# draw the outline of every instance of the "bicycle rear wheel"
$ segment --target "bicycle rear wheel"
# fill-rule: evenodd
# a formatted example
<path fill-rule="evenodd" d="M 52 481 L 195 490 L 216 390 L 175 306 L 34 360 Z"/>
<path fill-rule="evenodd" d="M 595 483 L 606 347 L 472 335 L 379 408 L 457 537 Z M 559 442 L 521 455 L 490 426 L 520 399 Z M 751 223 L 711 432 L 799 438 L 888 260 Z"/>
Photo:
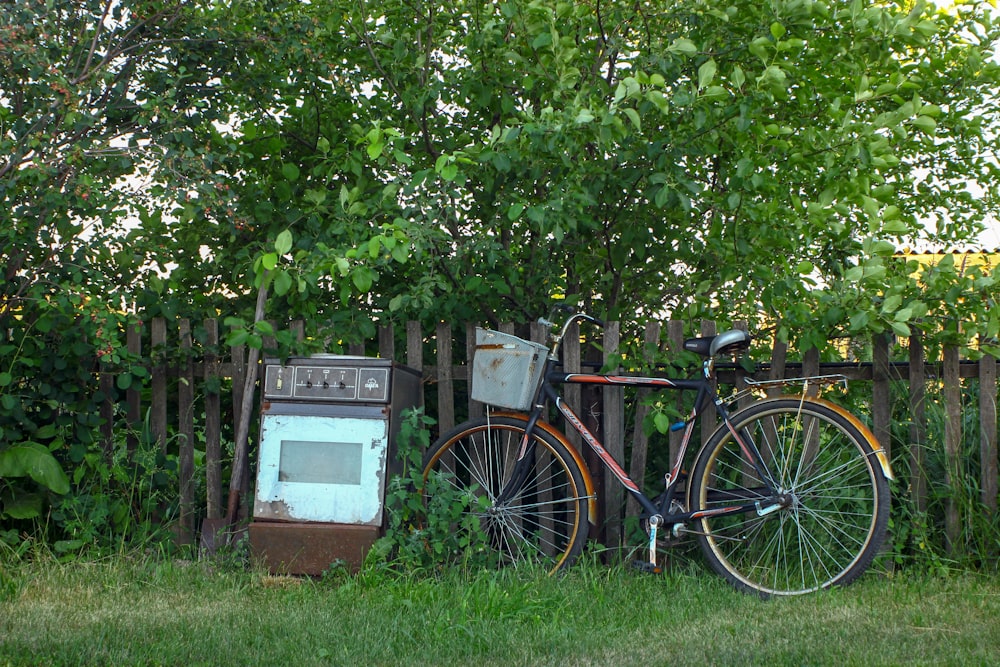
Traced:
<path fill-rule="evenodd" d="M 871 564 L 885 537 L 889 513 L 889 487 L 873 451 L 878 446 L 843 416 L 823 403 L 782 398 L 758 402 L 732 416 L 735 431 L 755 445 L 764 460 L 766 474 L 785 499 L 784 507 L 770 513 L 752 512 L 703 518 L 697 523 L 699 544 L 713 569 L 739 588 L 769 595 L 797 595 L 852 582 Z M 691 480 L 689 500 L 691 510 L 703 510 L 761 501 L 761 509 L 771 505 L 765 483 L 748 461 L 732 432 L 723 425 L 699 452 Z"/>
<path fill-rule="evenodd" d="M 443 436 L 429 449 L 424 461 L 424 479 L 434 471 L 456 489 L 472 494 L 479 499 L 466 514 L 472 513 L 478 521 L 473 523 L 485 535 L 496 567 L 537 563 L 552 573 L 572 564 L 583 548 L 588 534 L 588 500 L 584 475 L 575 459 L 560 441 L 540 428 L 534 429 L 527 455 L 528 472 L 516 489 L 509 489 L 526 424 L 523 420 L 509 417 L 487 417 L 464 423 Z M 456 522 L 456 531 L 463 530 L 463 522 Z"/>

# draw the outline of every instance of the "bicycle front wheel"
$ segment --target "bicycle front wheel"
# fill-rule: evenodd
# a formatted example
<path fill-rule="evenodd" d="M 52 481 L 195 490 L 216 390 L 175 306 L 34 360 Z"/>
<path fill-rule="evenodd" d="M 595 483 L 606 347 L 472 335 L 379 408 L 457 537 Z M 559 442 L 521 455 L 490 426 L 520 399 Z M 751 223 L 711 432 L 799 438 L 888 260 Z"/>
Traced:
<path fill-rule="evenodd" d="M 588 534 L 588 499 L 584 475 L 576 460 L 559 440 L 540 428 L 534 429 L 522 468 L 515 468 L 526 425 L 525 421 L 509 417 L 486 417 L 462 424 L 442 437 L 429 449 L 424 461 L 424 479 L 436 471 L 443 483 L 475 498 L 466 514 L 474 517 L 475 521 L 455 521 L 455 531 L 478 532 L 469 539 L 484 538 L 493 564 L 499 567 L 537 563 L 551 573 L 572 564 L 583 548 Z"/>
<path fill-rule="evenodd" d="M 732 416 L 735 433 L 723 425 L 700 451 L 693 471 L 689 500 L 691 510 L 707 510 L 758 502 L 756 511 L 703 518 L 697 523 L 699 543 L 712 568 L 740 589 L 768 595 L 797 595 L 852 582 L 871 564 L 885 538 L 889 512 L 889 486 L 874 454 L 877 445 L 838 412 L 822 402 L 780 398 L 758 402 Z M 760 452 L 764 469 L 763 475 L 752 465 L 743 450 L 751 444 Z M 768 477 L 781 498 L 781 508 L 769 512 L 776 506 L 762 477 Z"/>

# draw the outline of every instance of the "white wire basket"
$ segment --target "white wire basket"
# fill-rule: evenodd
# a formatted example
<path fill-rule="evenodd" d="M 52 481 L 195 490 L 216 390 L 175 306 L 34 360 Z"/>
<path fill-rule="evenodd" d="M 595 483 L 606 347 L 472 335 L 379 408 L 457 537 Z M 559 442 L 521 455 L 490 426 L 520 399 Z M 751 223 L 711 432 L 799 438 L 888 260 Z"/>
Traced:
<path fill-rule="evenodd" d="M 545 345 L 521 339 L 515 336 L 487 329 L 477 328 L 475 349 L 472 368 L 471 399 L 492 405 L 517 410 L 526 410 L 531 406 L 532 400 L 543 376 L 548 349 Z"/>

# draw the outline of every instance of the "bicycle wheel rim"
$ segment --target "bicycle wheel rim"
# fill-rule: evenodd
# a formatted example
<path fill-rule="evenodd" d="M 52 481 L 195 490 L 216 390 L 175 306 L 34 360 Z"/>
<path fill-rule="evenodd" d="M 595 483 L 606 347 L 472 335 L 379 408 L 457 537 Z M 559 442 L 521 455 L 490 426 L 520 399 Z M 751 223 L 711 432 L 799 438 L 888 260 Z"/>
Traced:
<path fill-rule="evenodd" d="M 479 540 L 487 565 L 494 567 L 538 566 L 552 573 L 570 565 L 582 549 L 587 533 L 587 500 L 581 475 L 571 457 L 566 454 L 559 443 L 551 441 L 541 432 L 534 433 L 530 469 L 519 489 L 507 500 L 499 502 L 500 495 L 511 480 L 524 431 L 523 423 L 513 420 L 494 419 L 459 428 L 432 448 L 425 464 L 424 479 L 436 471 L 439 481 L 456 491 L 474 497 L 462 517 L 454 522 L 454 530 L 469 531 L 471 540 Z"/>
<path fill-rule="evenodd" d="M 761 511 L 701 519 L 699 540 L 712 566 L 739 587 L 770 595 L 797 595 L 851 582 L 869 566 L 883 540 L 888 517 L 888 487 L 875 465 L 872 444 L 837 414 L 815 404 L 786 400 L 751 409 L 734 417 L 737 432 L 749 436 L 760 451 L 774 484 L 789 500 L 787 507 L 766 514 L 765 484 L 747 464 L 736 437 L 725 431 L 712 439 L 696 467 L 693 506 L 705 510 L 733 504 L 734 498 L 753 503 L 755 495 L 761 502 Z"/>

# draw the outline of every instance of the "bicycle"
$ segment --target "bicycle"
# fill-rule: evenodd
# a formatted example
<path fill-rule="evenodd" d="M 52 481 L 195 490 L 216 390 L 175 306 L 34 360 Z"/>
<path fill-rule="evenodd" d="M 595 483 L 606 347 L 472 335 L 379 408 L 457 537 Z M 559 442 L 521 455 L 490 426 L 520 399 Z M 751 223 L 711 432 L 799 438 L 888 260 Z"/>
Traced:
<path fill-rule="evenodd" d="M 661 530 L 675 537 L 693 533 L 711 568 L 739 589 L 763 595 L 797 595 L 852 582 L 871 565 L 886 535 L 890 504 L 888 480 L 894 479 L 888 458 L 869 429 L 847 410 L 807 391 L 811 387 L 847 380 L 833 375 L 755 382 L 723 400 L 713 386 L 717 357 L 742 353 L 751 347 L 751 335 L 739 329 L 684 341 L 683 348 L 703 358 L 700 376 L 685 379 L 565 372 L 558 367 L 560 347 L 571 325 L 580 321 L 602 326 L 600 319 L 574 311 L 547 346 L 486 329 L 478 329 L 472 373 L 472 398 L 501 409 L 488 410 L 484 417 L 464 422 L 440 437 L 424 455 L 424 480 L 434 471 L 453 486 L 480 500 L 470 508 L 498 566 L 540 563 L 552 573 L 570 566 L 583 550 L 596 504 L 595 487 L 581 454 L 545 416 L 551 404 L 641 507 L 648 538 L 648 559 L 638 562 L 641 569 L 660 572 L 656 551 Z M 643 492 L 556 390 L 563 384 L 595 384 L 697 392 L 688 417 L 672 427 L 683 431 L 676 458 L 664 478 L 664 491 L 652 499 Z M 696 454 L 690 475 L 683 469 L 699 417 L 712 404 L 721 423 Z M 732 407 L 755 390 L 801 385 L 800 394 L 760 399 L 738 410 Z M 538 321 L 553 330 L 551 321 Z"/>

